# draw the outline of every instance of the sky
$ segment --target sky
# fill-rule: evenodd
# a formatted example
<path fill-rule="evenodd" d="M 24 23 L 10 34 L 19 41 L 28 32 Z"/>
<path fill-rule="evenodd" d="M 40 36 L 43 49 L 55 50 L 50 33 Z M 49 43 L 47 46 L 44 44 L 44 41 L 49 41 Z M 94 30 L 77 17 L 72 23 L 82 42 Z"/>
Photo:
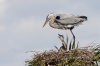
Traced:
<path fill-rule="evenodd" d="M 0 46 L 0 66 L 25 66 L 25 61 L 31 59 L 31 55 L 32 57 L 33 53 L 25 53 L 28 51 L 42 51 L 46 50 L 55 49 L 54 46 L 60 47 L 61 46 L 61 42 L 58 38 L 58 34 L 66 35 L 66 31 L 62 30 L 56 29 L 51 28 L 48 23 L 43 29 L 42 26 L 46 19 L 46 16 L 51 13 L 62 13 L 80 15 L 84 15 L 88 17 L 88 21 L 85 22 L 81 25 L 77 27 L 75 27 L 73 31 L 76 37 L 76 41 L 78 42 L 79 40 L 79 46 L 86 46 L 88 45 L 96 39 L 95 44 L 99 44 L 100 42 L 100 0 L 0 0 Z M 71 35 L 70 31 L 68 31 L 68 35 L 69 39 L 72 39 L 72 35 Z"/>

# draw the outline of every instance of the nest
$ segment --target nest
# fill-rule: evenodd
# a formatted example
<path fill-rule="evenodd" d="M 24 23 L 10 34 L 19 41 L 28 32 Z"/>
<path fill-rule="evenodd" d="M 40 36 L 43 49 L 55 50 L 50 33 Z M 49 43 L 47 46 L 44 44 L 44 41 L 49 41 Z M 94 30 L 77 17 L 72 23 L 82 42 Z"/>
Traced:
<path fill-rule="evenodd" d="M 76 48 L 75 47 L 75 41 L 72 42 L 72 40 L 69 45 L 69 49 L 65 46 L 67 46 L 64 41 L 64 39 L 62 35 L 57 36 L 59 37 L 62 42 L 62 46 L 58 49 L 55 45 L 55 48 L 58 50 L 51 50 L 42 52 L 38 53 L 40 52 L 35 52 L 33 56 L 32 60 L 25 61 L 28 66 L 99 66 L 97 62 L 98 61 L 100 61 L 100 45 L 96 46 L 95 48 L 88 46 L 89 47 L 78 48 L 78 44 Z"/>
<path fill-rule="evenodd" d="M 60 52 L 62 51 L 55 51 L 57 50 L 53 51 L 55 50 L 46 51 L 42 53 L 38 53 L 34 54 L 34 58 L 32 60 L 28 61 L 27 62 L 29 66 L 49 66 L 47 65 L 56 66 L 68 66 L 66 65 L 71 66 L 90 66 L 94 58 L 94 53 L 86 49 L 73 49 L 75 50 L 64 51 Z"/>

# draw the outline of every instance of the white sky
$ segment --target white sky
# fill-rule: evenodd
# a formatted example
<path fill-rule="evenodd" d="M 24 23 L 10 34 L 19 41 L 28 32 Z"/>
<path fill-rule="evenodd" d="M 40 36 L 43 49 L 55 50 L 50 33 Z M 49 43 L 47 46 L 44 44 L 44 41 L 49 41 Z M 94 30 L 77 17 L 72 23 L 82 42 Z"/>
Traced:
<path fill-rule="evenodd" d="M 25 52 L 30 51 L 34 51 L 54 49 L 54 45 L 56 45 L 58 47 L 62 46 L 61 45 L 61 43 L 59 39 L 57 38 L 58 34 L 62 34 L 65 35 L 66 33 L 66 31 L 62 30 L 54 29 L 47 25 L 42 30 L 42 26 L 45 21 L 47 15 L 53 12 L 58 13 L 69 13 L 77 15 L 84 15 L 88 17 L 88 21 L 84 22 L 83 25 L 81 25 L 75 28 L 73 31 L 76 36 L 77 41 L 81 42 L 80 43 L 80 46 L 86 46 L 90 43 L 96 39 L 98 40 L 94 42 L 98 44 L 100 43 L 100 0 L 0 0 L 0 46 L 0 66 L 26 66 L 24 65 L 25 63 L 23 62 L 32 57 L 29 57 L 33 54 L 29 53 L 25 53 Z M 73 38 L 72 37 L 70 33 L 69 31 L 69 39 Z"/>

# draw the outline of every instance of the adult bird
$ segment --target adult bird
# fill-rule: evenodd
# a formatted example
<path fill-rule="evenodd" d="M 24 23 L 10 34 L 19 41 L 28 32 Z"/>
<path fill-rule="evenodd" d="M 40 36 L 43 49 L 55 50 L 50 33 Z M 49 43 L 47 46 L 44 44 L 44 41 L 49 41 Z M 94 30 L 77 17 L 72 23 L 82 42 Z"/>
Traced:
<path fill-rule="evenodd" d="M 83 24 L 81 23 L 87 20 L 87 17 L 86 16 L 82 16 L 69 14 L 54 14 L 52 13 L 48 15 L 44 24 L 43 27 L 49 22 L 49 25 L 53 28 L 60 29 L 64 29 L 65 30 L 70 29 L 71 32 L 75 40 L 75 37 L 72 31 L 72 28 L 73 30 L 74 26 L 77 26 L 81 24 Z"/>

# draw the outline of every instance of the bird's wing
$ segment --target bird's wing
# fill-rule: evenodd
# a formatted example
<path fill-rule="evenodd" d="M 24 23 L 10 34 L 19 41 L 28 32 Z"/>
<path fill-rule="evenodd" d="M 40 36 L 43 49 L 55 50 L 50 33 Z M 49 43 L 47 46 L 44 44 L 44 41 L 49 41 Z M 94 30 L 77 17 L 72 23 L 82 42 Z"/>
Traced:
<path fill-rule="evenodd" d="M 76 24 L 80 22 L 82 22 L 82 18 L 80 18 L 77 16 L 70 14 L 66 15 L 68 14 L 57 14 L 55 17 L 55 21 L 62 24 L 67 25 L 71 25 Z M 60 16 L 59 17 L 59 18 L 56 17 Z"/>

